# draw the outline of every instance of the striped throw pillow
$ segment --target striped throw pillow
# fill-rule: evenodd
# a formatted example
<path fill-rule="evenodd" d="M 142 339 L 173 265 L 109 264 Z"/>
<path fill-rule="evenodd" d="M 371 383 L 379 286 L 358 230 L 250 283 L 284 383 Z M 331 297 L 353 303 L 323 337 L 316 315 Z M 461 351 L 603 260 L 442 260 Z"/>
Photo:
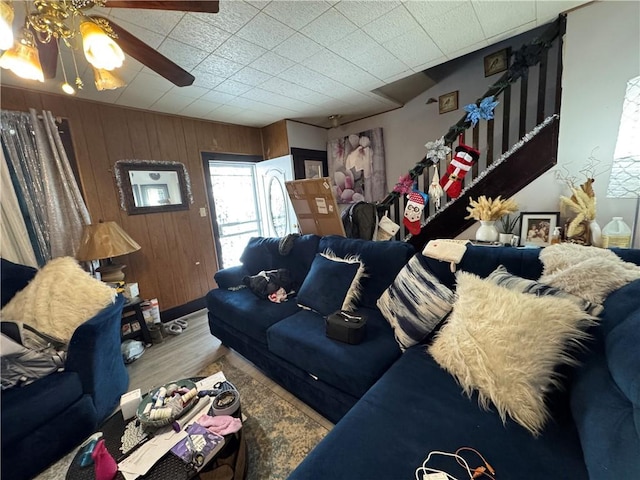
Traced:
<path fill-rule="evenodd" d="M 403 351 L 423 340 L 451 311 L 455 296 L 453 292 L 443 284 L 421 264 L 418 256 L 414 256 L 398 274 L 393 283 L 382 295 L 377 301 L 377 305 L 382 314 L 394 330 L 395 339 Z"/>
<path fill-rule="evenodd" d="M 516 292 L 532 294 L 538 296 L 554 296 L 564 298 L 572 301 L 590 315 L 597 316 L 602 312 L 604 306 L 596 304 L 565 291 L 533 280 L 525 279 L 509 273 L 502 264 L 486 278 L 492 283 Z"/>

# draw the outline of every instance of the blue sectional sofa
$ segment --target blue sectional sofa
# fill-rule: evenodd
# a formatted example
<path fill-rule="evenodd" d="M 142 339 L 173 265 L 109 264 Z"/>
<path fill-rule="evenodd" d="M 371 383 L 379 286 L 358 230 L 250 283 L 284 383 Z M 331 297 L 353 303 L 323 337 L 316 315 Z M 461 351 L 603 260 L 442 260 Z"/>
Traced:
<path fill-rule="evenodd" d="M 1 478 L 8 480 L 25 480 L 33 477 L 76 447 L 98 427 L 117 407 L 120 396 L 127 390 L 129 379 L 120 350 L 120 323 L 124 298 L 120 295 L 114 304 L 107 307 L 76 329 L 68 345 L 68 353 L 64 371 L 51 374 L 25 386 L 17 386 L 1 392 Z M 36 275 L 36 269 L 12 263 L 2 258 L 2 307 Z"/>
<path fill-rule="evenodd" d="M 481 410 L 476 393 L 468 399 L 453 376 L 443 370 L 425 350 L 433 335 L 402 353 L 392 345 L 393 333 L 370 300 L 395 278 L 399 261 L 411 253 L 394 243 L 356 242 L 348 239 L 303 237 L 300 242 L 309 242 L 306 249 L 300 248 L 285 260 L 277 255 L 277 239 L 252 239 L 245 252 L 243 266 L 221 271 L 216 278 L 220 288 L 209 293 L 208 300 L 211 332 L 225 343 L 247 357 L 283 386 L 337 424 L 291 475 L 290 479 L 386 479 L 415 478 L 415 472 L 432 450 L 451 452 L 466 445 L 481 451 L 501 479 L 604 479 L 640 478 L 640 333 L 640 279 L 608 295 L 599 324 L 592 328 L 589 348 L 579 353 L 580 367 L 561 369 L 565 377 L 564 388 L 546 396 L 552 417 L 538 438 L 510 419 L 504 425 L 495 409 Z M 325 337 L 322 319 L 313 313 L 299 310 L 294 303 L 278 305 L 252 298 L 251 292 L 226 290 L 238 284 L 242 275 L 257 273 L 256 267 L 297 266 L 301 276 L 312 259 L 313 244 L 318 252 L 329 245 L 341 252 L 372 250 L 378 284 L 363 300 L 361 309 L 373 317 L 371 336 L 358 346 L 340 344 Z M 535 280 L 542 274 L 539 250 L 469 246 L 458 268 L 485 278 L 501 264 L 512 274 Z M 455 279 L 447 264 L 418 255 L 420 262 L 444 284 L 454 288 Z M 452 459 L 440 457 L 429 462 L 429 466 L 458 474 L 457 478 L 467 478 Z M 640 265 L 640 250 L 613 250 L 621 259 Z M 264 264 L 251 263 L 260 257 Z"/>

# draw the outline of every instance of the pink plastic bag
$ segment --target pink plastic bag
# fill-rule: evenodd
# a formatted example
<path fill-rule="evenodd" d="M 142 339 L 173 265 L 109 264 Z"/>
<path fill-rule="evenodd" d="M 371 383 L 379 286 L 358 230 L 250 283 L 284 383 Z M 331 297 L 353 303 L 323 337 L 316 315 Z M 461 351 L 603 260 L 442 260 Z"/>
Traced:
<path fill-rule="evenodd" d="M 118 469 L 117 465 L 114 459 L 107 449 L 106 450 L 104 439 L 100 439 L 96 445 L 92 453 L 92 457 L 94 461 L 95 477 L 96 480 L 110 480 L 114 479 L 117 473 Z"/>

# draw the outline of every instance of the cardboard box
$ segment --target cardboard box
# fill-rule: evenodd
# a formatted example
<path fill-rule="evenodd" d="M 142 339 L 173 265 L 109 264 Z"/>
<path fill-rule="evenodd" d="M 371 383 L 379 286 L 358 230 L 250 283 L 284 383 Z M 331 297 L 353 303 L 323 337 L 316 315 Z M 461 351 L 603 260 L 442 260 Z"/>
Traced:
<path fill-rule="evenodd" d="M 139 296 L 139 288 L 137 283 L 126 283 L 123 288 L 124 292 L 124 296 L 128 299 L 131 299 Z"/>

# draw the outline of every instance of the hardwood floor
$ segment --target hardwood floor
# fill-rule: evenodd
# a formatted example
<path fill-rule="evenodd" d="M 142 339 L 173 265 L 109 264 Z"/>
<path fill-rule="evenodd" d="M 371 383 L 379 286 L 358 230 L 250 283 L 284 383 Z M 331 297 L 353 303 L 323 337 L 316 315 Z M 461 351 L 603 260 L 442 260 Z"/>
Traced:
<path fill-rule="evenodd" d="M 220 341 L 210 333 L 209 329 L 206 308 L 181 318 L 189 323 L 187 329 L 179 335 L 168 335 L 162 343 L 148 347 L 140 358 L 127 366 L 130 377 L 129 391 L 140 388 L 143 394 L 147 393 L 150 389 L 164 384 L 170 381 L 196 375 L 201 370 L 221 357 L 226 356 L 227 360 L 250 375 L 256 380 L 293 405 L 327 429 L 333 429 L 333 424 L 315 411 L 267 377 L 251 363 L 242 356 L 222 345 Z"/>

